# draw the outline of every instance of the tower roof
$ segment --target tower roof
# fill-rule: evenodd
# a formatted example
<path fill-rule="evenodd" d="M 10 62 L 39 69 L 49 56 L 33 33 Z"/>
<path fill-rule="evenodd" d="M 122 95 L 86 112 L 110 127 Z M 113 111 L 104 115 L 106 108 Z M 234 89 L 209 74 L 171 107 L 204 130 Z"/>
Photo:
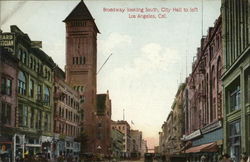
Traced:
<path fill-rule="evenodd" d="M 83 0 L 80 1 L 80 2 L 71 12 L 66 18 L 63 22 L 65 22 L 73 20 L 94 20 L 92 16 L 87 7 L 83 1 Z"/>
<path fill-rule="evenodd" d="M 65 19 L 65 20 L 62 21 L 65 22 L 80 20 L 89 20 L 94 21 L 94 19 L 89 11 L 87 7 L 83 1 L 84 0 L 81 0 L 78 4 Z M 96 28 L 99 34 L 99 31 L 95 23 Z"/>

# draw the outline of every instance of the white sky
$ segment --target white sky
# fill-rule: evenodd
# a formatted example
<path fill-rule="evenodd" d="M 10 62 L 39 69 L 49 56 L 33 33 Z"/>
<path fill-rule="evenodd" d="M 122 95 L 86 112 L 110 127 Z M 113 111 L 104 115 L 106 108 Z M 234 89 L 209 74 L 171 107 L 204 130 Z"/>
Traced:
<path fill-rule="evenodd" d="M 112 101 L 112 120 L 121 120 L 123 117 L 123 109 L 125 109 L 125 118 L 130 124 L 133 120 L 134 125 L 131 125 L 133 129 L 139 129 L 143 131 L 143 137 L 147 139 L 150 147 L 158 144 L 158 133 L 170 110 L 179 83 L 184 80 L 186 73 L 190 73 L 193 56 L 196 55 L 196 48 L 200 45 L 202 21 L 201 0 L 165 0 L 151 1 L 147 0 L 129 1 L 105 1 L 97 0 L 95 1 L 85 1 L 101 33 L 98 37 L 97 69 L 99 69 L 108 56 L 112 53 L 114 53 L 97 76 L 98 89 L 98 93 L 104 93 L 109 90 Z M 10 25 L 17 25 L 23 32 L 27 33 L 32 40 L 39 40 L 43 42 L 43 50 L 54 59 L 54 60 L 63 70 L 65 63 L 65 27 L 63 21 L 66 17 L 79 2 L 79 1 L 71 1 L 0 1 L 1 7 L 0 11 L 1 21 L 1 29 L 5 32 L 9 31 Z M 171 12 L 167 14 L 167 18 L 159 19 L 132 19 L 128 18 L 129 12 L 119 13 L 103 12 L 103 8 L 147 8 L 156 8 L 160 11 L 163 8 L 198 8 L 198 12 Z M 204 5 L 203 10 L 204 16 L 203 33 L 206 35 L 208 27 L 213 25 L 220 12 L 220 0 L 204 0 Z M 151 12 L 142 14 L 160 14 Z"/>

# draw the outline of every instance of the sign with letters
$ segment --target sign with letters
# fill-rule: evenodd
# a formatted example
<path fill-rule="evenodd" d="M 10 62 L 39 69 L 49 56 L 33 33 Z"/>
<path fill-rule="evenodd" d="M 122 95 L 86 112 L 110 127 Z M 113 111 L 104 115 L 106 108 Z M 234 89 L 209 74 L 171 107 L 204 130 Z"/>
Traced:
<path fill-rule="evenodd" d="M 1 33 L 0 36 L 0 46 L 3 47 L 3 48 L 8 50 L 9 52 L 14 53 L 14 43 L 15 37 L 13 33 Z"/>

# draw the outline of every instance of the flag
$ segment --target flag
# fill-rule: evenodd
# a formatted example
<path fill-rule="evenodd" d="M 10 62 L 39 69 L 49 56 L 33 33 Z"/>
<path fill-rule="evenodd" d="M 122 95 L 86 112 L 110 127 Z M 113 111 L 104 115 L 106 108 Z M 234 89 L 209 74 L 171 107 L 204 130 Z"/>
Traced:
<path fill-rule="evenodd" d="M 134 124 L 134 123 L 131 119 L 131 124 L 135 125 Z"/>

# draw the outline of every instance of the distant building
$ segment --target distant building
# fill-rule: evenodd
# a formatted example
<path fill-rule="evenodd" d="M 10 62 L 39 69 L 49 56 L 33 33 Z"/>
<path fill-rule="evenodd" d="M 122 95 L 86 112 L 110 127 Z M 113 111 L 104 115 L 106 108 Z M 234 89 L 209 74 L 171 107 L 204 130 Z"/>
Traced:
<path fill-rule="evenodd" d="M 144 154 L 148 152 L 147 141 L 143 139 L 142 142 L 141 156 L 142 157 L 144 157 Z"/>
<path fill-rule="evenodd" d="M 133 156 L 140 157 L 141 157 L 142 143 L 142 132 L 138 130 L 132 130 L 130 131 L 131 141 L 132 150 L 131 148 L 131 154 L 133 154 Z"/>
<path fill-rule="evenodd" d="M 116 121 L 112 122 L 112 127 L 113 129 L 117 129 L 118 130 L 124 134 L 124 140 L 123 142 L 125 147 L 124 148 L 122 157 L 125 158 L 126 158 L 130 157 L 131 149 L 131 141 L 130 130 L 130 126 L 127 121 L 121 120 Z"/>
<path fill-rule="evenodd" d="M 160 143 L 159 147 L 158 152 L 161 151 L 161 153 L 170 159 L 170 158 L 175 157 L 180 154 L 183 144 L 181 140 L 182 136 L 184 132 L 184 122 L 183 103 L 183 95 L 185 87 L 185 83 L 181 84 L 180 85 L 176 94 L 175 99 L 171 107 L 172 109 L 167 118 L 167 119 L 162 126 L 162 133 L 159 133 L 160 137 Z"/>
<path fill-rule="evenodd" d="M 97 140 L 98 136 L 96 127 L 97 125 L 95 112 L 96 114 L 96 81 L 97 43 L 97 35 L 99 31 L 94 21 L 94 19 L 86 6 L 82 0 L 71 12 L 64 20 L 66 29 L 66 64 L 65 68 L 66 78 L 66 82 L 72 87 L 80 93 L 80 97 L 83 102 L 83 107 L 79 107 L 84 111 L 84 121 L 82 129 L 86 134 L 88 139 L 86 146 L 85 152 L 97 153 L 99 148 L 98 149 Z"/>
<path fill-rule="evenodd" d="M 123 150 L 125 149 L 124 140 L 124 134 L 118 130 L 113 127 L 111 131 L 112 143 L 112 147 L 111 145 L 112 151 L 112 155 L 115 159 L 119 159 L 121 158 L 123 154 Z"/>
<path fill-rule="evenodd" d="M 54 156 L 57 157 L 62 155 L 66 157 L 79 155 L 80 151 L 80 143 L 75 141 L 77 137 L 79 137 L 81 132 L 80 127 L 80 123 L 83 119 L 82 111 L 80 111 L 80 100 L 79 93 L 71 87 L 65 83 L 65 73 L 57 66 L 54 70 L 55 74 L 54 85 L 54 131 L 55 135 L 54 136 Z"/>
<path fill-rule="evenodd" d="M 225 153 L 229 153 L 232 158 L 237 162 L 239 162 L 240 158 L 240 154 L 245 152 L 250 155 L 250 90 L 250 45 L 250 31 L 249 29 L 250 19 L 249 1 L 239 0 L 240 1 L 234 0 L 228 1 L 222 0 L 222 25 L 223 31 L 222 35 L 223 39 L 223 55 L 225 68 L 224 72 L 222 76 L 223 90 L 223 97 L 224 113 L 223 128 L 224 132 L 223 136 L 224 140 L 223 146 L 223 150 Z"/>
<path fill-rule="evenodd" d="M 16 57 L 12 55 L 9 51 L 1 47 L 0 48 L 0 86 L 1 84 L 0 91 L 0 144 L 0 156 L 3 154 L 7 154 L 10 158 L 11 162 L 13 158 L 13 144 L 12 140 L 15 133 L 16 124 L 16 120 L 17 114 L 16 115 L 17 99 L 17 85 L 18 65 L 18 61 Z M 13 35 L 11 34 L 5 34 L 8 35 Z M 0 33 L 0 37 L 2 36 Z M 2 41 L 1 38 L 0 41 Z"/>
<path fill-rule="evenodd" d="M 107 94 L 98 94 L 97 97 L 97 127 L 96 125 L 97 133 L 97 144 L 100 149 L 99 152 L 105 155 L 111 155 L 111 122 L 112 108 L 111 101 L 109 97 L 109 93 L 107 90 Z"/>

